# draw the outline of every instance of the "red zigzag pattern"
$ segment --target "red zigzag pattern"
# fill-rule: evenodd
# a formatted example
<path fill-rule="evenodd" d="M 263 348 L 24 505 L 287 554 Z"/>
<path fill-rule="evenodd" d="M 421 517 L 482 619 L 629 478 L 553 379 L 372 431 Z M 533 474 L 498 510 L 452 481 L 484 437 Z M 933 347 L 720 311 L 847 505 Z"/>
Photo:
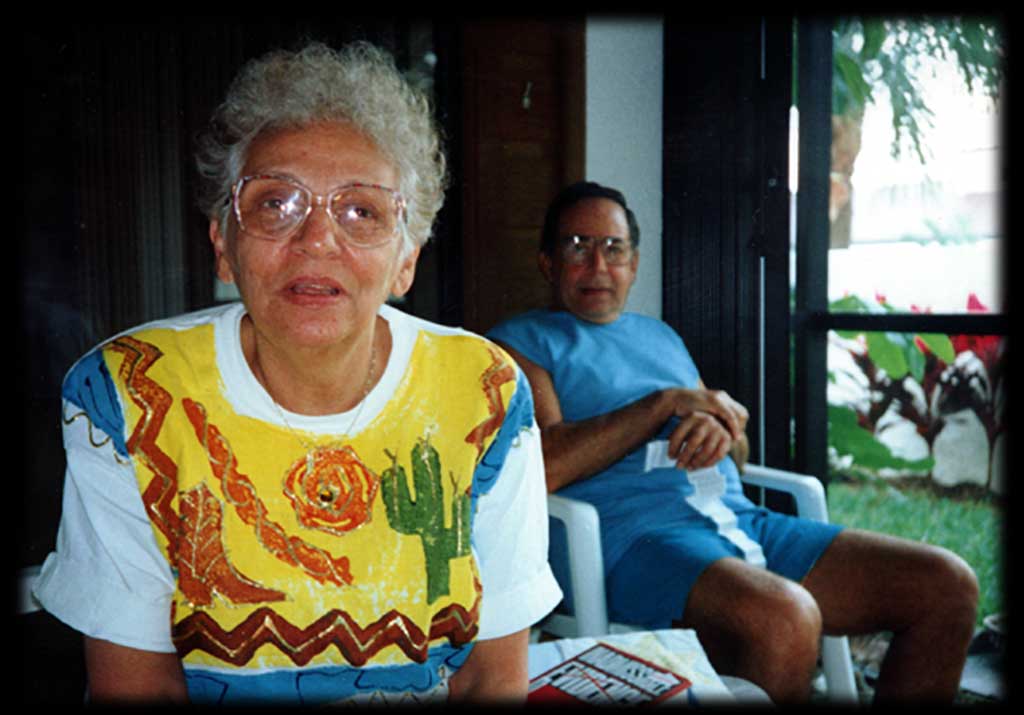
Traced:
<path fill-rule="evenodd" d="M 168 540 L 168 551 L 171 562 L 175 563 L 177 545 L 181 530 L 180 519 L 172 507 L 172 500 L 176 492 L 178 469 L 174 461 L 156 445 L 155 441 L 173 400 L 170 393 L 144 374 L 163 355 L 157 347 L 128 336 L 115 339 L 108 347 L 126 356 L 119 368 L 119 376 L 126 386 L 132 401 L 144 411 L 127 442 L 128 452 L 142 459 L 154 476 L 141 495 L 152 520 Z"/>
<path fill-rule="evenodd" d="M 264 644 L 272 644 L 299 666 L 305 665 L 315 656 L 334 645 L 351 665 L 362 666 L 385 647 L 394 644 L 413 662 L 426 662 L 430 641 L 445 637 L 452 646 L 458 647 L 471 641 L 478 631 L 477 618 L 480 601 L 479 595 L 471 611 L 454 604 L 437 613 L 432 620 L 428 637 L 405 615 L 393 610 L 365 628 L 356 623 L 349 614 L 335 609 L 304 628 L 297 627 L 269 608 L 258 609 L 231 631 L 224 630 L 205 612 L 196 612 L 173 627 L 173 638 L 181 658 L 193 650 L 204 651 L 232 665 L 245 665 Z"/>

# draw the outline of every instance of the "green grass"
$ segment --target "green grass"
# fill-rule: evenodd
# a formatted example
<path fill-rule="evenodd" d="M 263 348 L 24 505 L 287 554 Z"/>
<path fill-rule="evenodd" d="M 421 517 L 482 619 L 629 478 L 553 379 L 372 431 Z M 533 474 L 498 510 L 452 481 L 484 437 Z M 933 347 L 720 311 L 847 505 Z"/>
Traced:
<path fill-rule="evenodd" d="M 834 481 L 828 485 L 828 507 L 831 521 L 853 527 L 872 530 L 944 547 L 958 554 L 968 562 L 975 571 L 980 587 L 978 626 L 986 615 L 1002 612 L 1003 518 L 1002 509 L 997 501 L 989 496 L 959 492 L 945 493 L 929 487 L 902 485 L 897 487 L 868 482 Z"/>

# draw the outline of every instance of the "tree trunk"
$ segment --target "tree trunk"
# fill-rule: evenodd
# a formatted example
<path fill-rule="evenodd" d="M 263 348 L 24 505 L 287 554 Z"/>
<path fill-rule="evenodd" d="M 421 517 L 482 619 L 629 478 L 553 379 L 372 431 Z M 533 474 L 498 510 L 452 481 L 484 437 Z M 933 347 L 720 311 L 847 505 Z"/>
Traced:
<path fill-rule="evenodd" d="M 851 240 L 852 208 L 852 176 L 856 158 L 861 148 L 861 141 L 863 114 L 862 110 L 852 114 L 832 115 L 832 134 L 829 213 L 830 223 L 830 248 L 848 248 Z"/>

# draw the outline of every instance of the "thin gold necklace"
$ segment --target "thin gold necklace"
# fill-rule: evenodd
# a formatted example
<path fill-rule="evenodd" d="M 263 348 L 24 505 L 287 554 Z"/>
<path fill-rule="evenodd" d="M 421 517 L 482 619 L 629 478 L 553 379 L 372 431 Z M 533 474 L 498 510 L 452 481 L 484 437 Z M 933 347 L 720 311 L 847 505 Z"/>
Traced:
<path fill-rule="evenodd" d="M 367 400 L 366 400 L 372 385 L 372 381 L 376 366 L 377 348 L 375 339 L 372 347 L 371 358 L 367 374 L 362 390 L 359 403 L 353 419 L 349 425 L 348 430 L 340 434 L 347 436 L 351 435 L 352 431 L 357 423 Z M 312 463 L 316 451 L 320 448 L 307 442 L 289 422 L 283 409 L 267 389 L 266 391 L 274 407 L 285 426 L 306 450 L 306 460 L 308 464 Z"/>

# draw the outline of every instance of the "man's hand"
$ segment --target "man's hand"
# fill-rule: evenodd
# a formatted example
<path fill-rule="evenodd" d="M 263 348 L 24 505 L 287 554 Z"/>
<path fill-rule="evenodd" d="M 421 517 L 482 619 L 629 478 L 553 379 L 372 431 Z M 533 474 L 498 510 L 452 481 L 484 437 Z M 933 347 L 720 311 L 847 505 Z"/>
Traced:
<path fill-rule="evenodd" d="M 738 441 L 745 433 L 745 429 L 749 416 L 747 409 L 723 390 L 709 390 L 702 385 L 696 389 L 679 388 L 666 391 L 666 396 L 672 403 L 672 414 L 685 420 L 697 412 L 710 414 L 719 420 L 728 432 L 732 441 Z"/>
<path fill-rule="evenodd" d="M 687 470 L 699 469 L 712 466 L 724 458 L 730 451 L 734 443 L 733 438 L 722 422 L 712 414 L 698 411 L 686 416 L 673 431 L 669 438 L 668 456 L 676 459 L 676 463 L 679 468 Z"/>
<path fill-rule="evenodd" d="M 669 439 L 669 456 L 675 458 L 678 468 L 689 470 L 710 467 L 732 452 L 741 459 L 736 462 L 739 468 L 745 463 L 748 446 L 745 430 L 749 417 L 747 409 L 723 390 L 709 390 L 701 383 L 698 389 L 678 389 L 666 391 L 665 396 L 672 401 L 673 414 L 681 419 Z"/>

